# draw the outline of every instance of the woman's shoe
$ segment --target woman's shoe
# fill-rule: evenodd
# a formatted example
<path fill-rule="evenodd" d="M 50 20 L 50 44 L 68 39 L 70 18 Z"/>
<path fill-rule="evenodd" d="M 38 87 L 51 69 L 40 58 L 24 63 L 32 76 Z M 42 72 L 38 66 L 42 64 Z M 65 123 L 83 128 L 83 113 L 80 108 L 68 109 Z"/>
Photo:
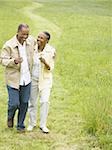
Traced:
<path fill-rule="evenodd" d="M 43 131 L 41 132 L 48 134 L 49 133 L 49 129 L 46 127 L 41 127 L 39 128 Z"/>

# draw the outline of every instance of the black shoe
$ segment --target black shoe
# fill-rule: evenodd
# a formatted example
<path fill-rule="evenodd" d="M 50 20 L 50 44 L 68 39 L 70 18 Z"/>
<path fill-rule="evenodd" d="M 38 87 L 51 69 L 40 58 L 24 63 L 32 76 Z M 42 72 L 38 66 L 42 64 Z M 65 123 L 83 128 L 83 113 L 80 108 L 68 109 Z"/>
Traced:
<path fill-rule="evenodd" d="M 18 128 L 17 131 L 19 133 L 25 133 L 25 128 Z"/>
<path fill-rule="evenodd" d="M 8 118 L 7 125 L 9 128 L 13 128 L 14 124 L 14 118 Z"/>

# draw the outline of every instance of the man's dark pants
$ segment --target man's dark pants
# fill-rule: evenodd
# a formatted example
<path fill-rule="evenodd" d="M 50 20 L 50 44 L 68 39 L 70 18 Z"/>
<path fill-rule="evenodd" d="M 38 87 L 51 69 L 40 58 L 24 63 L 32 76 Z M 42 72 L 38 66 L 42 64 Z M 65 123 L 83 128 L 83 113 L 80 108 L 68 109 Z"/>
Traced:
<path fill-rule="evenodd" d="M 26 114 L 28 107 L 28 101 L 30 97 L 31 83 L 27 84 L 29 85 L 24 86 L 20 86 L 19 89 L 16 89 L 11 87 L 7 85 L 9 99 L 8 102 L 8 120 L 11 120 L 9 119 L 13 120 L 15 115 L 16 110 L 18 109 L 17 127 L 18 130 L 26 128 L 25 127 L 24 122 L 26 115 Z"/>

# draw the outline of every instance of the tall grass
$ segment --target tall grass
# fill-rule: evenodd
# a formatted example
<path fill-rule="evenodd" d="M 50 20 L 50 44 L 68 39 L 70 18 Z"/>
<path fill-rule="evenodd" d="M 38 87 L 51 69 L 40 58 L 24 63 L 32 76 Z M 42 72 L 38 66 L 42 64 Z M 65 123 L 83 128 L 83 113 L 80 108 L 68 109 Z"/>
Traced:
<path fill-rule="evenodd" d="M 59 42 L 57 42 L 58 52 L 57 68 L 57 72 L 62 82 L 64 87 L 68 92 L 68 93 L 63 102 L 68 104 L 72 111 L 76 111 L 80 112 L 82 116 L 85 121 L 84 125 L 84 129 L 89 133 L 97 136 L 102 148 L 107 149 L 111 149 L 112 147 L 111 143 L 112 143 L 111 129 L 112 129 L 111 125 L 112 121 L 112 103 L 111 99 L 112 95 L 111 89 L 112 91 L 112 73 L 111 69 L 112 63 L 112 53 L 111 49 L 112 45 L 111 30 L 111 12 L 112 14 L 111 7 L 111 1 L 95 0 L 96 1 L 89 0 L 91 1 L 85 0 L 87 1 L 74 1 L 74 3 L 66 1 L 60 1 L 54 2 L 46 1 L 40 2 L 43 4 L 45 3 L 44 11 L 43 13 L 43 9 L 40 9 L 39 14 L 43 16 L 45 11 L 48 15 L 47 14 L 47 18 L 61 27 L 62 31 L 62 35 Z M 56 7 L 58 7 L 58 11 L 56 14 Z"/>

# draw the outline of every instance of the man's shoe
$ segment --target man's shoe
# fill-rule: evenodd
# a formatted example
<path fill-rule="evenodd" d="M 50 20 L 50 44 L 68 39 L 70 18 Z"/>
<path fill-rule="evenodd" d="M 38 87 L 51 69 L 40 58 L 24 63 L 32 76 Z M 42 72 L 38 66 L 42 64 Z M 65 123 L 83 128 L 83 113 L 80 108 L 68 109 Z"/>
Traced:
<path fill-rule="evenodd" d="M 27 131 L 32 131 L 36 126 L 29 125 L 27 129 Z"/>
<path fill-rule="evenodd" d="M 43 131 L 41 132 L 48 134 L 49 133 L 49 129 L 46 127 L 41 127 L 39 128 Z"/>
<path fill-rule="evenodd" d="M 19 133 L 25 133 L 25 128 L 18 128 L 17 131 Z"/>
<path fill-rule="evenodd" d="M 9 128 L 13 128 L 14 122 L 14 118 L 8 118 L 7 125 Z"/>

